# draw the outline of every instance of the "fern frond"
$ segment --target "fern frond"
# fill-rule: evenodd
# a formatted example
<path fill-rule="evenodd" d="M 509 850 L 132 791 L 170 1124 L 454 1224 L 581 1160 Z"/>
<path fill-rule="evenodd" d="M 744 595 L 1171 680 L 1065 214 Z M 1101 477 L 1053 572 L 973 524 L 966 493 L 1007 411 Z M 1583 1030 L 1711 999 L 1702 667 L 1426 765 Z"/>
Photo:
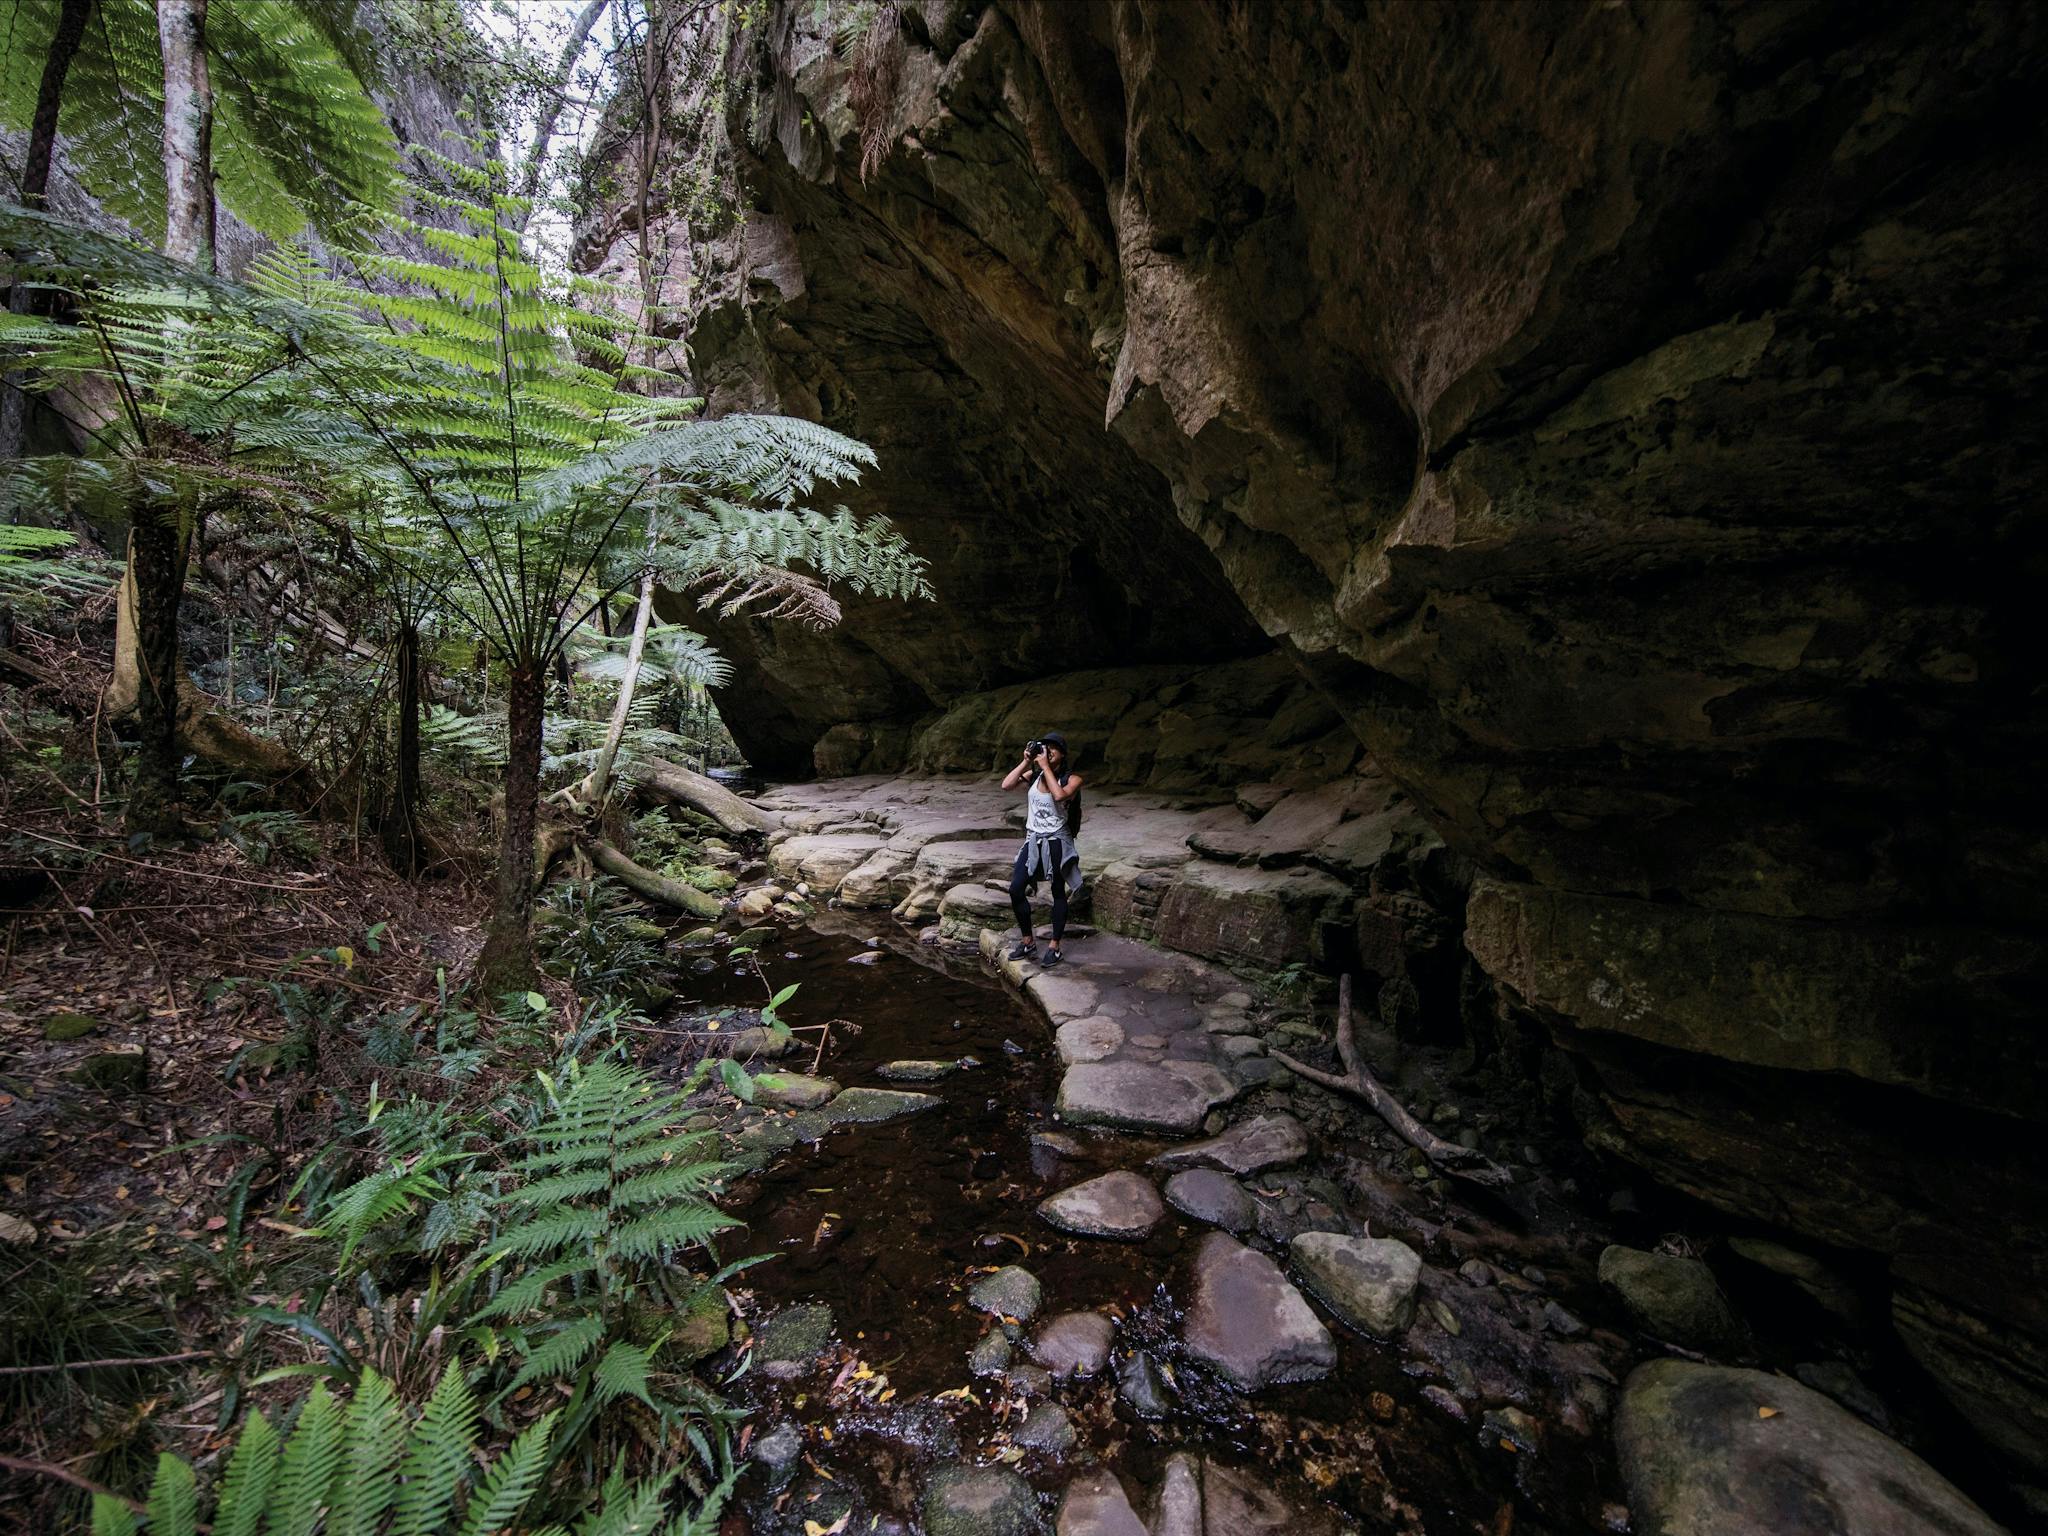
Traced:
<path fill-rule="evenodd" d="M 152 1536 L 195 1536 L 198 1522 L 196 1481 L 191 1466 L 168 1452 L 159 1454 L 156 1471 L 147 1502 L 147 1522 Z"/>
<path fill-rule="evenodd" d="M 391 1536 L 443 1536 L 455 1503 L 457 1492 L 474 1456 L 477 1406 L 458 1363 L 449 1363 L 415 1427 L 401 1464 L 401 1489 L 391 1525 Z"/>
<path fill-rule="evenodd" d="M 404 1451 L 407 1423 L 390 1383 L 373 1373 L 363 1373 L 348 1412 L 342 1467 L 326 1529 L 326 1536 L 375 1536 L 398 1496 L 397 1466 Z"/>
<path fill-rule="evenodd" d="M 278 1439 L 274 1428 L 259 1410 L 251 1413 L 237 1442 L 222 1483 L 214 1526 L 215 1536 L 256 1536 L 260 1520 L 266 1511 L 278 1471 Z"/>
<path fill-rule="evenodd" d="M 507 1390 L 511 1391 L 535 1381 L 548 1381 L 569 1375 L 593 1352 L 604 1337 L 606 1325 L 602 1317 L 593 1314 L 575 1318 L 567 1323 L 529 1354 Z"/>
<path fill-rule="evenodd" d="M 461 1536 L 489 1536 L 507 1526 L 528 1502 L 546 1466 L 550 1440 L 558 1414 L 550 1411 L 524 1430 L 488 1471 L 470 1503 L 468 1515 L 461 1528 Z"/>

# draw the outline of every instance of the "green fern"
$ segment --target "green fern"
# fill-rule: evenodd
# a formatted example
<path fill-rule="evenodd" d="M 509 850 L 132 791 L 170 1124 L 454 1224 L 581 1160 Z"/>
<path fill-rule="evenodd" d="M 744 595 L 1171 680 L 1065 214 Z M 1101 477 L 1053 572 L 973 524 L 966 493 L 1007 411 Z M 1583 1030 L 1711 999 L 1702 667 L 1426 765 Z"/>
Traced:
<path fill-rule="evenodd" d="M 535 1536 L 565 1536 L 563 1525 L 535 1525 L 544 1512 L 536 1509 L 546 1472 L 560 1451 L 559 1412 L 546 1413 L 524 1428 L 505 1450 L 484 1464 L 478 1443 L 478 1407 L 459 1364 L 451 1363 L 419 1416 L 406 1413 L 387 1381 L 365 1372 L 345 1410 L 323 1385 L 316 1385 L 283 1438 L 261 1412 L 251 1414 L 228 1457 L 210 1517 L 214 1536 L 477 1536 L 517 1527 L 534 1527 Z M 711 1536 L 737 1473 L 729 1470 L 695 1510 L 672 1514 L 674 1471 L 634 1483 L 615 1473 L 594 1493 L 572 1498 L 564 1514 L 577 1520 L 577 1536 Z M 203 1506 L 192 1465 L 167 1452 L 161 1456 L 140 1518 L 112 1494 L 93 1496 L 93 1536 L 199 1536 Z M 619 1381 L 630 1387 L 631 1367 L 619 1367 Z"/>

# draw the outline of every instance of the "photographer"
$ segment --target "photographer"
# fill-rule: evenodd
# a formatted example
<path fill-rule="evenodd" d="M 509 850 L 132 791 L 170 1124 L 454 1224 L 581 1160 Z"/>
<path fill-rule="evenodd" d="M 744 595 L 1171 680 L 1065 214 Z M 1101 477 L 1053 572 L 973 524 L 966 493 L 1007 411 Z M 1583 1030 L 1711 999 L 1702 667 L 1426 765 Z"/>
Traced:
<path fill-rule="evenodd" d="M 1001 782 L 1006 791 L 1028 784 L 1025 840 L 1016 857 L 1010 887 L 1012 905 L 1022 938 L 1010 952 L 1010 959 L 1028 958 L 1036 953 L 1029 897 L 1039 878 L 1048 881 L 1051 892 L 1051 936 L 1042 964 L 1049 967 L 1062 963 L 1061 945 L 1070 895 L 1079 891 L 1082 881 L 1076 838 L 1080 826 L 1082 777 L 1068 770 L 1068 752 L 1065 737 L 1055 730 L 1027 743 L 1023 759 Z"/>

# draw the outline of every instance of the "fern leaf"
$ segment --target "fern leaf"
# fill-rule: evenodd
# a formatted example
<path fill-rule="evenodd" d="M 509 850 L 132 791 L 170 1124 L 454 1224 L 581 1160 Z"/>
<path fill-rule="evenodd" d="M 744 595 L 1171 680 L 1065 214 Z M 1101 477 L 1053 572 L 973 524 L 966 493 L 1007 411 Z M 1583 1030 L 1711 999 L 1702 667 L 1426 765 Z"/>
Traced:
<path fill-rule="evenodd" d="M 626 1342 L 618 1342 L 611 1345 L 600 1359 L 593 1374 L 593 1384 L 600 1401 L 607 1402 L 626 1397 L 638 1399 L 652 1407 L 648 1386 L 651 1350 Z"/>
<path fill-rule="evenodd" d="M 197 1499 L 195 1476 L 189 1464 L 167 1452 L 159 1454 L 156 1471 L 147 1502 L 147 1520 L 151 1536 L 196 1536 L 197 1520 Z"/>
<path fill-rule="evenodd" d="M 586 1315 L 569 1322 L 529 1355 L 507 1390 L 511 1391 L 535 1381 L 554 1380 L 571 1374 L 596 1347 L 605 1334 L 605 1321 L 597 1315 Z"/>
<path fill-rule="evenodd" d="M 558 1414 L 549 1411 L 523 1431 L 486 1474 L 469 1506 L 468 1516 L 461 1528 L 461 1536 L 488 1536 L 510 1524 L 528 1502 L 546 1467 L 550 1440 Z"/>
<path fill-rule="evenodd" d="M 390 1536 L 444 1536 L 458 1489 L 474 1455 L 477 1407 L 460 1367 L 451 1361 L 416 1424 L 401 1464 L 401 1486 Z"/>
<path fill-rule="evenodd" d="M 360 1378 L 348 1413 L 342 1471 L 327 1524 L 327 1536 L 374 1536 L 398 1495 L 397 1469 L 405 1446 L 407 1424 L 390 1383 L 371 1371 Z"/>
<path fill-rule="evenodd" d="M 239 1437 L 225 1472 L 213 1525 L 215 1536 L 255 1536 L 268 1504 L 278 1471 L 278 1440 L 275 1429 L 260 1411 L 252 1412 Z"/>
<path fill-rule="evenodd" d="M 326 1510 L 341 1459 L 343 1422 L 340 1411 L 324 1383 L 318 1383 L 309 1396 L 284 1447 L 277 1478 L 275 1500 L 266 1528 L 269 1536 L 311 1536 Z"/>

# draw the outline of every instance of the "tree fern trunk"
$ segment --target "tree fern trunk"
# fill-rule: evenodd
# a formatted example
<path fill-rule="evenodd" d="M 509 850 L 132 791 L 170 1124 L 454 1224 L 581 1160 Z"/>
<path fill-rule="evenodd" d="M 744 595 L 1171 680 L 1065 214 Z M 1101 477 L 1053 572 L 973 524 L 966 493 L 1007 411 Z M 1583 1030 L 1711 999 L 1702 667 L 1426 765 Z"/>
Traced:
<path fill-rule="evenodd" d="M 535 658 L 516 659 L 509 670 L 507 694 L 509 752 L 504 787 L 504 820 L 493 911 L 478 974 L 489 993 L 529 988 L 534 976 L 530 929 L 534 896 L 535 836 L 538 809 L 544 691 L 543 668 Z"/>
<path fill-rule="evenodd" d="M 420 783 L 420 713 L 421 709 L 420 638 L 417 626 L 406 622 L 398 632 L 395 663 L 398 674 L 398 728 L 394 800 L 385 821 L 382 841 L 389 861 L 396 870 L 407 875 L 417 874 L 421 865 L 418 814 Z"/>
<path fill-rule="evenodd" d="M 22 205 L 40 209 L 45 203 L 65 80 L 79 48 L 93 0 L 63 0 L 50 45 L 45 54 L 18 193 Z M 9 372 L 0 386 L 0 463 L 21 459 L 26 436 L 28 397 L 21 372 Z M 30 314 L 35 307 L 36 291 L 24 283 L 16 283 L 9 293 L 9 309 L 16 315 Z M 12 609 L 0 601 L 0 649 L 12 646 Z M 16 522 L 16 508 L 10 503 L 7 520 Z"/>
<path fill-rule="evenodd" d="M 130 555 L 134 608 L 135 659 L 138 676 L 136 707 L 138 745 L 133 786 L 125 815 L 126 829 L 163 837 L 179 831 L 179 751 L 180 681 L 178 611 L 183 584 L 186 542 L 178 508 L 146 501 L 138 509 L 131 530 Z"/>

